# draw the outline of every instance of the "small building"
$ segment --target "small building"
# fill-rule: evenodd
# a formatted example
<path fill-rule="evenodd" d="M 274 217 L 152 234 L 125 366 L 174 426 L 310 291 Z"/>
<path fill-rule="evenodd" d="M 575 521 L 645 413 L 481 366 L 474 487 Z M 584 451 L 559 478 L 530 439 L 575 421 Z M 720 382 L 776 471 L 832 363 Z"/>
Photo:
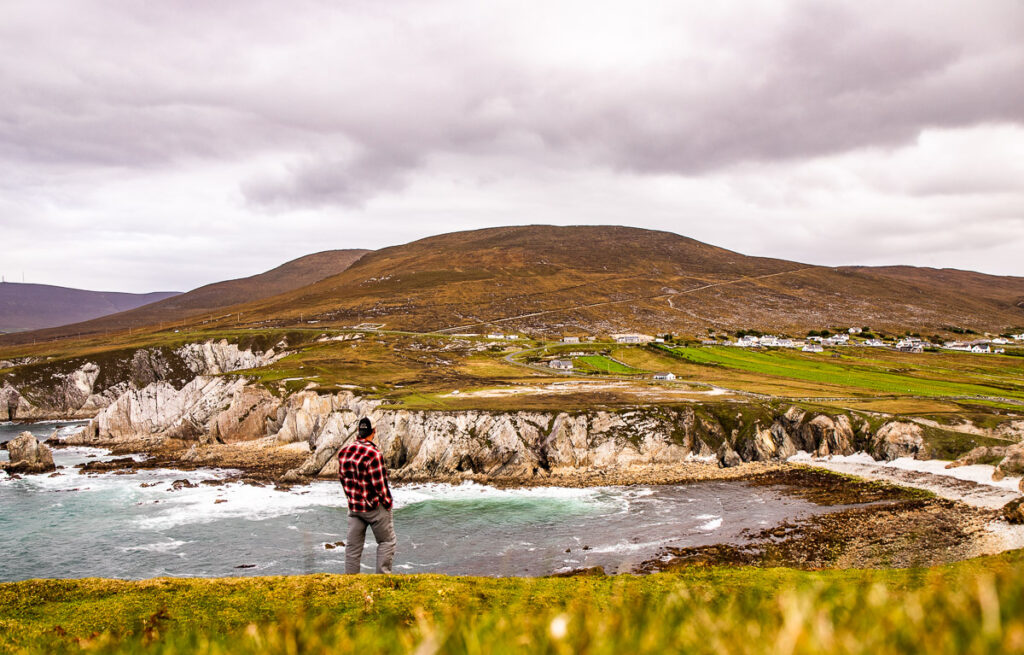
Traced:
<path fill-rule="evenodd" d="M 1009 340 L 1005 338 L 1001 337 L 998 337 L 991 340 L 992 345 L 993 344 L 1000 345 L 1005 345 L 1009 343 Z"/>
<path fill-rule="evenodd" d="M 580 343 L 580 338 L 576 336 L 566 336 L 561 339 L 562 343 L 571 344 L 576 344 Z"/>
<path fill-rule="evenodd" d="M 923 353 L 923 348 L 920 344 L 912 343 L 905 343 L 902 345 L 898 345 L 896 349 L 900 352 L 908 353 L 917 354 Z"/>
<path fill-rule="evenodd" d="M 819 353 L 824 352 L 824 348 L 820 345 L 816 344 L 806 344 L 802 349 L 803 352 Z"/>
<path fill-rule="evenodd" d="M 612 336 L 617 343 L 624 344 L 642 344 L 649 343 L 655 340 L 655 337 L 641 334 L 617 334 Z"/>
<path fill-rule="evenodd" d="M 884 342 L 879 339 L 869 339 L 865 341 L 864 345 L 868 347 L 884 347 Z"/>
<path fill-rule="evenodd" d="M 658 373 L 654 374 L 653 379 L 656 380 L 660 380 L 671 381 L 676 379 L 675 373 L 667 372 Z"/>
<path fill-rule="evenodd" d="M 978 353 L 989 354 L 992 352 L 990 346 L 986 344 L 975 344 L 970 348 L 970 352 L 974 353 Z"/>
<path fill-rule="evenodd" d="M 571 360 L 560 359 L 556 359 L 549 362 L 549 367 L 553 369 L 562 370 L 573 370 L 573 364 Z"/>
<path fill-rule="evenodd" d="M 486 338 L 491 339 L 505 339 L 505 335 L 498 333 L 491 333 L 493 334 L 488 334 L 487 333 Z"/>
<path fill-rule="evenodd" d="M 856 327 L 852 327 L 848 329 L 848 334 L 853 335 L 861 334 L 863 330 L 861 329 L 863 328 Z"/>

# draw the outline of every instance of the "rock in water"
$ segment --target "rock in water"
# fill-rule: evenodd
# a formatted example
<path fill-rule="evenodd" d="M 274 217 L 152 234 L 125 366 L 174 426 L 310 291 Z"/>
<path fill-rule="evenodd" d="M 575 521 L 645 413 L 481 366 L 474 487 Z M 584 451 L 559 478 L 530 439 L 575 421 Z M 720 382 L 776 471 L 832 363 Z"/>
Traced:
<path fill-rule="evenodd" d="M 55 467 L 51 450 L 39 441 L 29 432 L 25 431 L 16 438 L 7 443 L 10 459 L 9 463 L 0 464 L 9 474 L 24 473 L 44 473 L 54 471 Z"/>
<path fill-rule="evenodd" d="M 1004 459 L 1000 462 L 993 474 L 993 480 L 1000 480 L 1007 476 L 1011 476 L 1024 475 L 1024 443 L 1020 443 L 1007 448 Z"/>
<path fill-rule="evenodd" d="M 1010 502 L 1002 508 L 1002 515 L 1010 524 L 1024 524 L 1024 498 L 1019 498 Z"/>

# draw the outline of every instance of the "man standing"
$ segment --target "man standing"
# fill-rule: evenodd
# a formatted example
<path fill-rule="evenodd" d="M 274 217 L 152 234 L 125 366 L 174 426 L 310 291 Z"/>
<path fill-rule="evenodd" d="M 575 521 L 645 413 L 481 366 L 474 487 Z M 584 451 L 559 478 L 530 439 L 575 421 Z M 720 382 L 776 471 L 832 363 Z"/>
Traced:
<path fill-rule="evenodd" d="M 376 573 L 390 573 L 396 544 L 392 515 L 393 500 L 388 483 L 388 478 L 382 454 L 373 442 L 376 432 L 368 418 L 362 418 L 358 423 L 357 439 L 339 452 L 339 475 L 348 503 L 348 537 L 346 545 L 346 574 L 360 573 L 360 564 L 367 526 L 371 528 L 377 543 Z"/>

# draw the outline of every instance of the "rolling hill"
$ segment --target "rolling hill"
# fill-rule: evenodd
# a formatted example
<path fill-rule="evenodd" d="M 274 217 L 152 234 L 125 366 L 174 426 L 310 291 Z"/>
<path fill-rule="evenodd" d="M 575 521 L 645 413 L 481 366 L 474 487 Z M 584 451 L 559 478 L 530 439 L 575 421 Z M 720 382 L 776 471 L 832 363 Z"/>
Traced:
<path fill-rule="evenodd" d="M 300 316 L 330 324 L 384 323 L 388 328 L 439 331 L 527 330 L 539 333 L 628 331 L 702 333 L 708 328 L 723 330 L 756 329 L 795 333 L 827 327 L 865 326 L 892 331 L 939 331 L 952 327 L 999 332 L 1024 324 L 1024 278 L 999 277 L 970 272 L 899 267 L 825 267 L 743 255 L 671 233 L 624 227 L 588 226 L 526 226 L 488 229 L 440 235 L 370 253 L 343 272 L 296 290 L 234 308 L 261 325 L 295 325 Z"/>
<path fill-rule="evenodd" d="M 298 258 L 266 272 L 249 277 L 215 283 L 141 307 L 91 320 L 33 332 L 0 336 L 0 343 L 9 344 L 23 343 L 33 339 L 44 340 L 79 334 L 85 335 L 145 326 L 173 323 L 197 316 L 206 317 L 226 307 L 288 292 L 342 272 L 369 251 L 358 249 L 325 251 Z"/>
<path fill-rule="evenodd" d="M 278 327 L 310 324 L 345 326 L 376 322 L 390 329 L 457 332 L 517 330 L 546 335 L 632 331 L 704 334 L 709 330 L 755 329 L 798 335 L 812 329 L 868 326 L 889 332 L 952 333 L 951 328 L 1000 333 L 1024 325 L 1024 278 L 991 276 L 967 271 L 905 267 L 826 267 L 740 254 L 668 232 L 613 226 L 518 226 L 445 234 L 375 251 L 340 251 L 335 255 L 322 253 L 292 262 L 260 276 L 212 285 L 136 310 L 33 335 L 43 337 L 178 321 L 192 327 Z M 0 343 L 9 343 L 20 335 L 6 335 Z"/>
<path fill-rule="evenodd" d="M 141 294 L 93 291 L 48 285 L 4 282 L 0 284 L 0 332 L 15 332 L 45 328 L 83 321 L 131 309 L 178 295 L 181 292 L 157 292 Z"/>

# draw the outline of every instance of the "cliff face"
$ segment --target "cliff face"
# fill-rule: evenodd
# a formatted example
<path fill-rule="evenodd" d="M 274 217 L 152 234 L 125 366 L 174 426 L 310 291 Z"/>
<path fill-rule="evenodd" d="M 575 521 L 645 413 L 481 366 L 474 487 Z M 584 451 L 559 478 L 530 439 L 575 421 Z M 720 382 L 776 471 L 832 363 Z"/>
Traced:
<path fill-rule="evenodd" d="M 281 356 L 273 348 L 263 351 L 242 348 L 225 340 L 188 344 L 175 348 L 133 349 L 104 354 L 96 358 L 82 357 L 56 362 L 39 361 L 5 362 L 16 367 L 0 377 L 0 420 L 25 420 L 90 418 L 125 396 L 146 389 L 151 385 L 163 385 L 163 392 L 152 394 L 162 398 L 168 395 L 167 388 L 179 391 L 192 384 L 197 376 L 206 376 L 267 365 Z"/>
<path fill-rule="evenodd" d="M 240 378 L 200 376 L 178 390 L 163 381 L 128 391 L 100 412 L 85 431 L 70 440 L 77 443 L 107 444 L 132 440 L 173 438 L 228 442 L 267 437 L 280 444 L 306 442 L 312 454 L 286 477 L 292 480 L 315 476 L 335 477 L 337 473 L 336 452 L 352 440 L 358 419 L 368 415 L 378 428 L 378 443 L 396 480 L 479 474 L 495 479 L 627 470 L 648 466 L 669 466 L 695 458 L 716 460 L 725 467 L 744 461 L 782 460 L 803 449 L 820 455 L 847 454 L 863 449 L 885 458 L 928 455 L 917 425 L 893 421 L 874 432 L 864 419 L 855 425 L 849 416 L 728 403 L 674 407 L 639 408 L 621 411 L 564 412 L 408 411 L 382 408 L 380 403 L 343 392 L 328 395 L 305 390 L 282 399 Z"/>

